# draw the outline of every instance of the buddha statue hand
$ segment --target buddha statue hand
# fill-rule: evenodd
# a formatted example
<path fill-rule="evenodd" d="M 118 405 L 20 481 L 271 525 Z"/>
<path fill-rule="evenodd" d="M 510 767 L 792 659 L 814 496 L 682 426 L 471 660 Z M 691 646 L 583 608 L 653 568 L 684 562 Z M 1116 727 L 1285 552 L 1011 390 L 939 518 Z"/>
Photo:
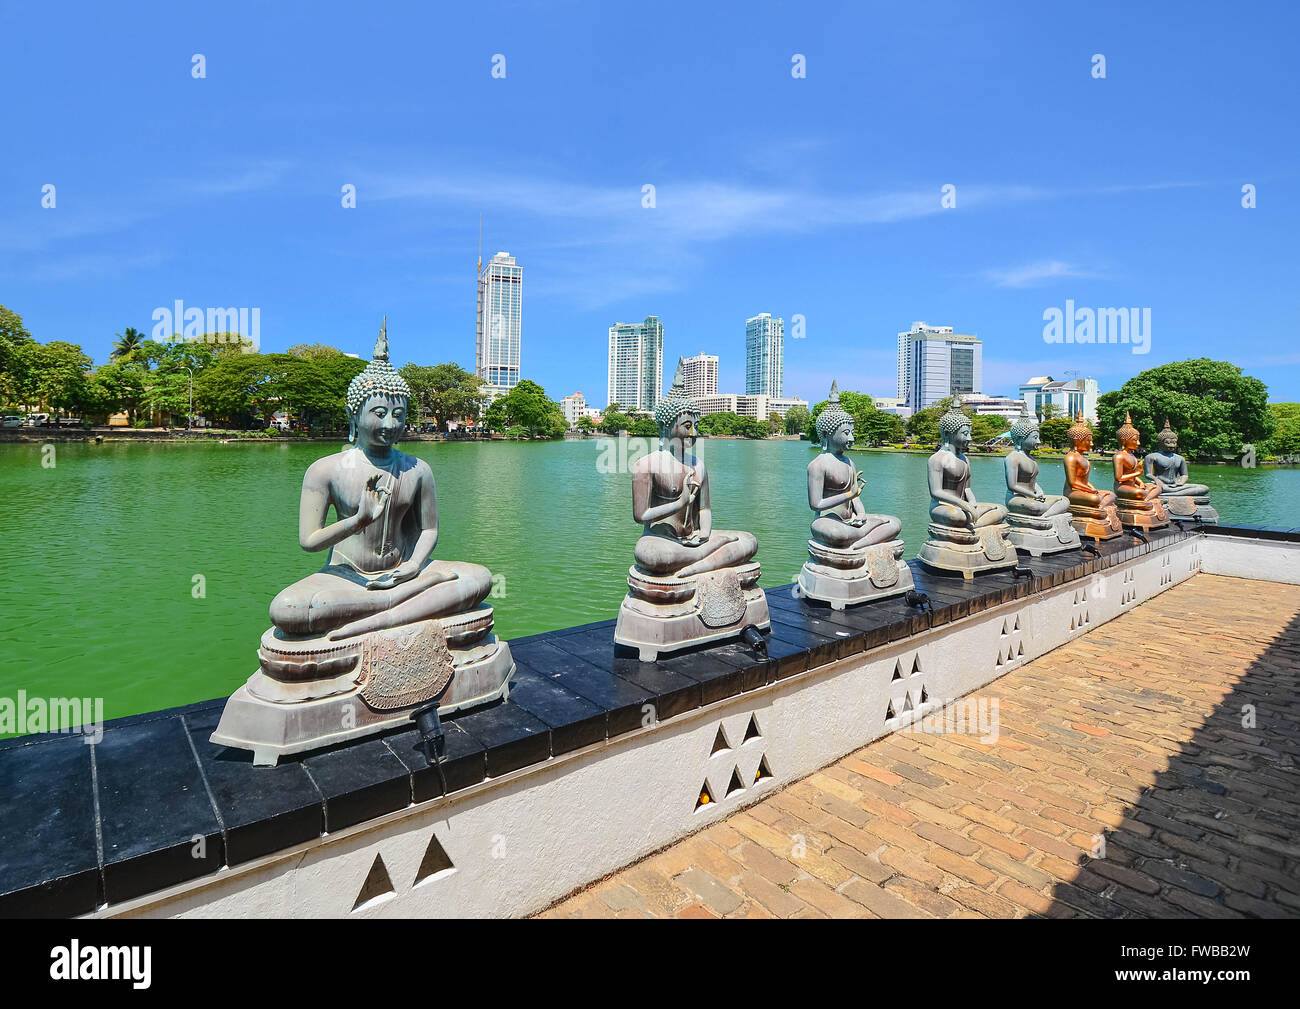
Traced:
<path fill-rule="evenodd" d="M 401 564 L 393 570 L 367 582 L 365 587 L 370 590 L 379 590 L 392 588 L 396 585 L 416 577 L 420 572 L 420 565 L 414 565 L 408 561 Z M 452 580 L 458 576 L 454 573 L 448 574 L 435 575 L 426 580 L 429 585 L 437 584 L 443 582 Z"/>
<path fill-rule="evenodd" d="M 358 510 L 358 514 L 362 527 L 370 526 L 383 515 L 392 491 L 393 483 L 391 479 L 382 483 L 383 478 L 382 474 L 374 474 L 366 481 L 365 488 Z"/>

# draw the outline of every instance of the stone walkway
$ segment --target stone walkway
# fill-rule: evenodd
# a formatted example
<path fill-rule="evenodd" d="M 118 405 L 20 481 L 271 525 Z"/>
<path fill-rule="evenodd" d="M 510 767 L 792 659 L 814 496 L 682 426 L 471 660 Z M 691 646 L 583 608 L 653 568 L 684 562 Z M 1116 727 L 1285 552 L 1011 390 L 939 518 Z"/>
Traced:
<path fill-rule="evenodd" d="M 999 739 L 984 746 L 974 734 L 895 733 L 553 906 L 542 917 L 1183 917 L 1300 916 L 1300 587 L 1201 574 L 1082 638 L 1006 675 L 974 696 L 998 701 Z"/>

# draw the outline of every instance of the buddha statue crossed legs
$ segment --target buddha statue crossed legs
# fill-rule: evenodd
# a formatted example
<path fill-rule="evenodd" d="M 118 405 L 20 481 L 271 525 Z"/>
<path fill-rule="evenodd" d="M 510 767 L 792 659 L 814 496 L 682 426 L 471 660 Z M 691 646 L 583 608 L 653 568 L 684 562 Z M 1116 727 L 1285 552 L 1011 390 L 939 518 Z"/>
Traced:
<path fill-rule="evenodd" d="M 1159 486 L 1161 498 L 1171 518 L 1195 518 L 1204 523 L 1218 523 L 1218 513 L 1209 503 L 1209 486 L 1189 482 L 1187 460 L 1176 451 L 1178 438 L 1166 418 L 1163 429 L 1156 436 L 1158 448 L 1144 457 L 1143 466 L 1144 475 Z"/>
<path fill-rule="evenodd" d="M 263 636 L 259 651 L 260 669 L 231 697 L 212 741 L 253 750 L 256 763 L 274 763 L 279 756 L 377 732 L 403 723 L 416 706 L 436 700 L 444 713 L 504 696 L 513 666 L 508 646 L 491 634 L 494 613 L 484 602 L 492 587 L 491 571 L 481 565 L 431 559 L 439 534 L 437 499 L 430 465 L 394 448 L 404 432 L 411 390 L 389 362 L 385 323 L 372 360 L 347 388 L 351 447 L 312 463 L 304 478 L 300 503 L 300 545 L 309 552 L 330 550 L 327 565 L 278 593 L 270 607 L 272 626 Z"/>
<path fill-rule="evenodd" d="M 812 523 L 809 556 L 798 577 L 799 589 L 809 598 L 830 603 L 833 609 L 903 593 L 914 587 L 910 568 L 902 561 L 903 541 L 898 537 L 902 523 L 895 516 L 867 513 L 861 497 L 864 478 L 846 453 L 854 438 L 853 418 L 840 405 L 837 383 L 832 383 L 829 404 L 819 415 L 816 423 L 823 450 L 807 467 L 807 490 L 809 506 L 817 516 Z"/>
<path fill-rule="evenodd" d="M 1070 520 L 1068 499 L 1061 495 L 1047 495 L 1038 483 L 1039 465 L 1032 454 L 1039 444 L 1040 435 L 1037 418 L 1028 412 L 1027 404 L 1023 404 L 1021 415 L 1009 430 L 1015 449 L 1004 459 L 1009 530 L 1009 539 L 1016 548 L 1036 557 L 1079 547 L 1080 539 Z"/>
<path fill-rule="evenodd" d="M 951 407 L 940 419 L 941 446 L 928 460 L 928 481 L 931 500 L 929 538 L 919 551 L 918 558 L 932 569 L 960 573 L 967 578 L 982 572 L 1015 567 L 1017 560 L 1015 547 L 1008 541 L 1007 508 L 999 503 L 978 502 L 970 486 L 970 466 L 965 454 L 971 440 L 971 421 L 960 408 L 960 400 L 956 399 Z"/>
<path fill-rule="evenodd" d="M 1079 415 L 1067 432 L 1073 447 L 1064 460 L 1065 478 L 1064 493 L 1069 501 L 1073 525 L 1080 534 L 1096 540 L 1107 540 L 1122 534 L 1123 530 L 1119 520 L 1113 491 L 1095 488 L 1089 481 L 1091 463 L 1087 456 L 1092 447 L 1093 440 L 1092 431 Z"/>
<path fill-rule="evenodd" d="M 1160 484 L 1141 480 L 1142 467 L 1134 453 L 1138 447 L 1140 434 L 1132 424 L 1130 415 L 1126 412 L 1126 422 L 1117 430 L 1117 440 L 1120 447 L 1113 457 L 1114 475 L 1114 489 L 1120 521 L 1123 526 L 1140 529 L 1164 528 L 1169 522 L 1168 514 L 1160 500 Z"/>
<path fill-rule="evenodd" d="M 770 624 L 765 594 L 757 586 L 760 568 L 752 559 L 757 550 L 757 539 L 748 532 L 713 529 L 708 470 L 694 454 L 699 407 L 684 391 L 684 366 L 680 360 L 670 392 L 655 405 L 654 414 L 660 433 L 660 449 L 638 460 L 632 467 L 633 518 L 644 526 L 634 549 L 635 564 L 628 572 L 628 594 L 621 605 L 615 632 L 615 644 L 638 648 L 641 659 L 653 662 L 657 654 L 738 635 L 748 625 L 766 629 Z"/>

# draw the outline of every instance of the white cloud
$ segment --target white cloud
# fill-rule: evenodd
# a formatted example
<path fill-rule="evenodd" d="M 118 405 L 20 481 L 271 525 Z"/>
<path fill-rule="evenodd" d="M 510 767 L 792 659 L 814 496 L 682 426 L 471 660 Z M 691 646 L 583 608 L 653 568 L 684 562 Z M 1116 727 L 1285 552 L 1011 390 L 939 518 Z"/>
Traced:
<path fill-rule="evenodd" d="M 1050 280 L 1094 277 L 1096 273 L 1060 260 L 1044 260 L 1007 268 L 985 270 L 983 276 L 997 287 L 1010 288 L 1021 288 L 1033 286 Z"/>

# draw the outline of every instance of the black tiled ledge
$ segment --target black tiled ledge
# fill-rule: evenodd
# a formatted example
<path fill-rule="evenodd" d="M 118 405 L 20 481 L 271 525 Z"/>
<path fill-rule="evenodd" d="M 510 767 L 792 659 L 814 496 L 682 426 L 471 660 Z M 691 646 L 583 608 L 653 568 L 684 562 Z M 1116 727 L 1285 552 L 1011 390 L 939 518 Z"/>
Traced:
<path fill-rule="evenodd" d="M 274 768 L 252 767 L 250 753 L 214 745 L 208 740 L 225 702 L 221 699 L 109 721 L 100 744 L 89 745 L 77 736 L 50 733 L 0 740 L 0 790 L 8 810 L 0 820 L 0 916 L 70 916 L 82 914 L 258 858 L 432 798 L 453 792 L 805 672 L 1089 575 L 1203 532 L 1300 540 L 1298 532 L 1190 526 L 1153 532 L 1147 544 L 1127 535 L 1099 545 L 1100 557 L 1077 552 L 1021 561 L 1035 573 L 1030 579 L 997 572 L 971 580 L 937 575 L 910 561 L 917 589 L 929 595 L 932 609 L 920 611 L 898 598 L 840 611 L 799 598 L 790 585 L 766 590 L 772 622 L 766 659 L 735 642 L 668 656 L 649 664 L 613 644 L 613 619 L 510 641 L 517 667 L 507 702 L 448 717 L 440 769 L 428 763 L 414 728 L 284 760 Z"/>

